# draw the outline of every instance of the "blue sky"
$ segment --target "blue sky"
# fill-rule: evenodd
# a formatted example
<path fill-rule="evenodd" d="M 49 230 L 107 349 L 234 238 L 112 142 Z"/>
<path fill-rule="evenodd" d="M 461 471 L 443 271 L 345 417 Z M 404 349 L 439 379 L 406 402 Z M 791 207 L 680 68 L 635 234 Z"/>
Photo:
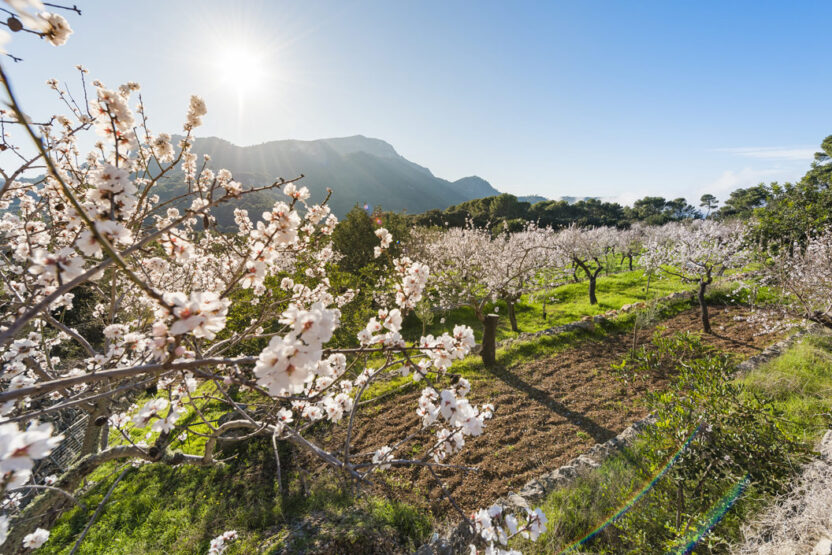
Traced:
<path fill-rule="evenodd" d="M 832 74 L 827 67 L 831 2 L 591 2 L 338 1 L 334 2 L 78 1 L 84 16 L 66 15 L 76 32 L 65 46 L 56 49 L 33 38 L 16 36 L 9 49 L 26 60 L 20 64 L 5 63 L 30 115 L 51 114 L 55 106 L 43 82 L 54 76 L 77 88 L 73 65 L 83 63 L 95 77 L 112 87 L 129 80 L 139 81 L 154 132 L 179 131 L 190 93 L 202 94 L 210 109 L 200 134 L 220 136 L 241 145 L 288 138 L 309 139 L 359 134 L 386 139 L 404 156 L 451 180 L 476 173 L 503 191 L 520 194 L 600 196 L 628 202 L 647 194 L 696 199 L 706 191 L 724 198 L 735 187 L 800 178 L 822 138 L 832 132 Z"/>

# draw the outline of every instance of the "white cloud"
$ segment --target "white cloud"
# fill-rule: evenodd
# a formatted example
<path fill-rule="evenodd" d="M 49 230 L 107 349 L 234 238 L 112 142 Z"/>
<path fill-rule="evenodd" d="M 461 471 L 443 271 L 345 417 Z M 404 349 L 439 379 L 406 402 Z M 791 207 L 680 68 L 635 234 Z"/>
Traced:
<path fill-rule="evenodd" d="M 600 197 L 603 202 L 608 202 L 617 203 L 623 206 L 628 206 L 632 207 L 635 201 L 643 198 L 647 196 L 658 196 L 655 194 L 651 194 L 651 192 L 645 189 L 638 189 L 640 190 L 626 191 L 613 196 Z"/>
<path fill-rule="evenodd" d="M 782 181 L 793 181 L 799 178 L 806 170 L 790 170 L 782 167 L 759 169 L 748 167 L 739 170 L 725 170 L 718 178 L 700 188 L 695 197 L 698 201 L 702 194 L 709 193 L 722 200 L 727 199 L 730 193 L 739 188 L 745 188 L 754 186 L 762 182 Z"/>
<path fill-rule="evenodd" d="M 772 160 L 782 160 L 811 161 L 816 150 L 816 147 L 796 147 L 781 146 L 777 147 L 743 147 L 716 149 L 719 152 L 723 152 L 742 157 Z"/>

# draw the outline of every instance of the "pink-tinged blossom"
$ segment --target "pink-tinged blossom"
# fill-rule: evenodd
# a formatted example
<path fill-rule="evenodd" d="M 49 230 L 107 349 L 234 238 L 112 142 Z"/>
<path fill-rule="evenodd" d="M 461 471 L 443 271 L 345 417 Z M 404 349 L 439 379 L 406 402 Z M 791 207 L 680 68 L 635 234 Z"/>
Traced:
<path fill-rule="evenodd" d="M 50 532 L 42 528 L 37 528 L 35 531 L 25 536 L 22 542 L 23 547 L 29 549 L 36 549 L 44 545 L 50 536 Z"/>
<path fill-rule="evenodd" d="M 309 190 L 305 187 L 298 187 L 293 183 L 289 183 L 284 186 L 283 190 L 284 194 L 295 200 L 300 200 L 298 201 L 304 202 L 309 199 L 310 195 Z"/>
<path fill-rule="evenodd" d="M 135 426 L 139 428 L 145 428 L 152 419 L 157 418 L 162 418 L 161 414 L 169 405 L 168 399 L 158 398 L 147 402 L 133 417 L 132 421 Z"/>
<path fill-rule="evenodd" d="M 81 275 L 84 271 L 84 259 L 76 255 L 74 250 L 70 248 L 63 248 L 54 253 L 50 253 L 44 249 L 37 249 L 33 252 L 29 272 L 40 277 L 47 284 L 59 278 L 61 282 L 65 283 L 72 280 Z"/>
<path fill-rule="evenodd" d="M 208 112 L 204 101 L 200 96 L 192 95 L 190 99 L 189 106 L 186 118 L 185 130 L 191 130 L 194 128 L 202 125 L 202 117 Z"/>
<path fill-rule="evenodd" d="M 384 464 L 393 460 L 392 448 L 388 446 L 383 446 L 376 451 L 373 456 L 372 461 L 375 464 L 379 466 L 375 467 L 379 470 L 385 470 L 390 468 L 390 464 Z"/>
<path fill-rule="evenodd" d="M 226 315 L 230 301 L 226 299 L 220 299 L 216 293 L 209 291 L 192 293 L 187 297 L 182 293 L 168 293 L 164 295 L 165 301 L 174 306 L 172 310 L 175 319 L 169 331 L 173 336 L 190 333 L 199 338 L 213 339 L 219 331 L 225 328 Z"/>
<path fill-rule="evenodd" d="M 62 435 L 53 436 L 53 427 L 51 423 L 44 423 L 32 422 L 25 431 L 21 431 L 15 423 L 0 424 L 0 475 L 9 472 L 22 472 L 26 479 L 33 466 L 33 461 L 49 455 L 62 439 Z"/>
<path fill-rule="evenodd" d="M 226 551 L 230 544 L 238 539 L 238 534 L 236 530 L 229 530 L 211 540 L 209 548 L 208 555 L 221 555 Z"/>
<path fill-rule="evenodd" d="M 46 12 L 44 12 L 38 15 L 45 22 L 41 28 L 47 41 L 54 46 L 60 46 L 66 43 L 69 37 L 73 32 L 67 20 L 62 15 Z"/>

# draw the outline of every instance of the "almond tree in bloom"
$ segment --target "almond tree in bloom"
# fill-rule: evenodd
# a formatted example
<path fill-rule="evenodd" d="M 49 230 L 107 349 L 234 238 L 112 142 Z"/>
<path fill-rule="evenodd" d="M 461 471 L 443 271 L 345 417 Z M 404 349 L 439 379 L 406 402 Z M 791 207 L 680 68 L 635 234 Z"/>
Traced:
<path fill-rule="evenodd" d="M 566 265 L 559 251 L 549 248 L 550 236 L 546 230 L 530 225 L 520 232 L 502 234 L 494 239 L 491 244 L 491 278 L 496 288 L 498 298 L 505 301 L 512 331 L 519 332 L 516 317 L 515 304 L 522 296 L 551 288 L 563 281 Z"/>
<path fill-rule="evenodd" d="M 704 332 L 711 333 L 708 311 L 705 296 L 707 288 L 713 281 L 715 277 L 721 276 L 726 270 L 745 267 L 750 258 L 750 253 L 746 248 L 744 240 L 744 229 L 740 223 L 723 223 L 711 220 L 695 220 L 690 222 L 680 223 L 669 223 L 652 231 L 645 245 L 644 264 L 647 268 L 656 268 L 689 282 L 698 284 L 698 299 L 701 311 L 701 318 Z"/>
<path fill-rule="evenodd" d="M 354 349 L 327 346 L 340 322 L 340 309 L 352 301 L 354 292 L 332 290 L 326 267 L 336 259 L 329 238 L 338 221 L 325 203 L 311 204 L 309 191 L 295 179 L 245 187 L 225 169 L 214 170 L 191 151 L 193 133 L 208 111 L 199 96 L 191 97 L 180 142 L 171 144 L 171 135 L 150 130 L 137 83 L 110 88 L 95 80 L 88 90 L 85 69 L 79 67 L 85 100 L 79 101 L 52 79 L 48 83 L 67 110 L 34 124 L 25 116 L 4 70 L 0 70 L 10 110 L 3 112 L 0 211 L 0 493 L 5 499 L 0 517 L 0 542 L 35 549 L 48 541 L 49 531 L 39 527 L 75 502 L 72 493 L 99 464 L 119 460 L 168 465 L 221 465 L 214 453 L 221 442 L 265 436 L 306 451 L 351 483 L 367 483 L 371 474 L 393 466 L 416 465 L 430 469 L 456 467 L 445 460 L 462 449 L 467 439 L 482 434 L 494 407 L 472 405 L 466 380 L 442 386 L 447 369 L 475 346 L 471 328 L 456 325 L 452 333 L 407 344 L 400 335 L 402 318 L 421 301 L 431 268 L 407 257 L 395 259 L 386 283 L 394 305 L 379 310 L 358 335 Z M 389 374 L 411 373 L 425 384 L 415 409 L 420 426 L 402 441 L 354 454 L 351 443 L 356 426 L 372 426 L 374 416 L 359 411 L 361 397 L 373 382 Z M 69 470 L 42 483 L 33 483 L 34 465 L 58 447 L 63 439 L 52 422 L 79 421 L 87 421 L 81 451 Z M 218 231 L 213 208 L 268 189 L 281 195 L 270 209 L 258 215 L 235 209 L 236 232 Z M 346 425 L 346 439 L 341 447 L 325 449 L 308 431 L 318 421 Z M 179 169 L 185 178 L 172 197 L 160 197 L 159 181 Z M 203 417 L 209 403 L 224 402 L 228 412 L 220 425 Z M 199 454 L 184 453 L 180 448 L 191 433 L 207 438 Z M 238 535 L 232 530 L 212 540 L 212 551 L 219 553 Z M 100 137 L 91 152 L 81 153 L 80 138 L 94 132 Z M 379 228 L 377 256 L 385 255 L 393 237 Z M 100 329 L 100 334 L 84 333 L 68 322 L 81 311 L 86 329 Z M 229 327 L 229 315 L 244 304 L 247 320 Z M 425 439 L 430 446 L 413 459 L 410 441 Z M 149 388 L 156 397 L 139 405 L 129 402 Z M 20 510 L 20 491 L 41 493 Z M 116 430 L 123 440 L 108 446 L 110 430 Z M 35 145 L 34 155 L 24 155 L 23 140 Z M 265 347 L 246 353 L 258 341 L 268 341 Z M 278 482 L 281 462 L 275 447 Z M 25 13 L 28 3 L 14 2 Z"/>
<path fill-rule="evenodd" d="M 423 230 L 415 232 L 409 248 L 434 269 L 430 282 L 431 289 L 437 293 L 440 307 L 447 310 L 461 306 L 471 307 L 480 323 L 486 320 L 485 307 L 487 303 L 502 299 L 506 301 L 513 332 L 518 330 L 514 306 L 522 295 L 549 286 L 549 282 L 535 279 L 544 268 L 563 265 L 557 255 L 546 248 L 550 239 L 547 231 L 531 226 L 520 232 L 500 234 L 495 238 L 486 230 L 469 226 L 462 228 L 451 228 L 445 231 Z"/>
<path fill-rule="evenodd" d="M 628 259 L 628 267 L 629 271 L 633 271 L 633 259 L 642 252 L 647 233 L 645 225 L 640 222 L 636 222 L 627 229 L 617 231 L 616 235 L 617 239 L 615 249 L 621 256 L 621 262 Z"/>
<path fill-rule="evenodd" d="M 611 227 L 581 228 L 574 224 L 553 235 L 552 243 L 564 256 L 584 272 L 589 282 L 589 300 L 591 305 L 597 304 L 596 288 L 598 275 L 603 271 L 604 267 L 603 263 L 607 255 L 611 253 L 617 244 L 618 238 L 618 231 Z"/>
<path fill-rule="evenodd" d="M 780 291 L 782 295 L 780 305 L 786 312 L 820 324 L 828 328 L 832 328 L 832 231 L 828 231 L 824 234 L 810 239 L 804 248 L 796 244 L 789 254 L 788 249 L 780 249 L 767 266 L 765 272 L 767 281 Z"/>

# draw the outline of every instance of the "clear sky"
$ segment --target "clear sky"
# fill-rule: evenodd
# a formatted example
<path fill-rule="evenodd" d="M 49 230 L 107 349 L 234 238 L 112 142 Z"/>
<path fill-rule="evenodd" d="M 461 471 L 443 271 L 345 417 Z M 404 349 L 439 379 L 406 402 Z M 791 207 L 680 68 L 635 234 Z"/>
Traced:
<path fill-rule="evenodd" d="M 179 131 L 190 93 L 202 94 L 210 110 L 200 131 L 244 145 L 289 138 L 310 139 L 361 134 L 389 141 L 402 155 L 449 179 L 478 174 L 503 191 L 519 194 L 602 196 L 628 202 L 648 194 L 695 199 L 707 191 L 724 198 L 731 189 L 764 181 L 796 179 L 804 173 L 819 142 L 832 131 L 832 74 L 828 60 L 832 2 L 710 1 L 527 2 L 513 1 L 272 1 L 268 2 L 75 0 L 84 15 L 65 14 L 75 32 L 66 45 L 56 49 L 35 38 L 16 36 L 8 48 L 25 62 L 4 61 L 28 112 L 37 116 L 54 109 L 43 81 L 54 76 L 78 88 L 73 65 L 81 63 L 110 88 L 128 80 L 139 81 L 154 132 Z"/>

